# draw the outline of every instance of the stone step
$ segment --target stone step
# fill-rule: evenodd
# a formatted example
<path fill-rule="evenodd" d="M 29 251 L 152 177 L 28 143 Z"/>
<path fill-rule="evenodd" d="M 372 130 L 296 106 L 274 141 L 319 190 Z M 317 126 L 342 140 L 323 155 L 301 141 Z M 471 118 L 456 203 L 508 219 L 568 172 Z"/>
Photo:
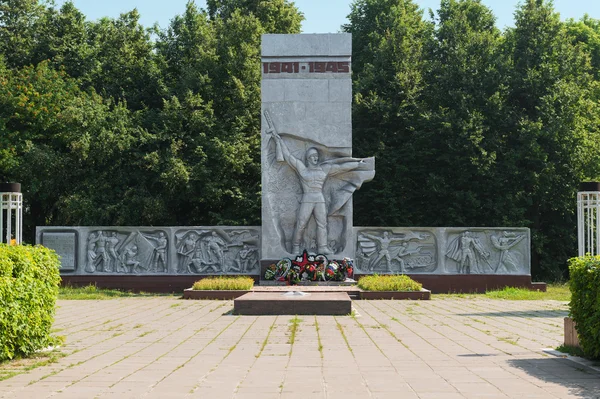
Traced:
<path fill-rule="evenodd" d="M 278 292 L 274 291 L 268 292 L 251 292 L 234 299 L 234 314 L 245 315 L 347 315 L 351 313 L 352 309 L 352 303 L 350 298 L 346 292 L 312 292 L 282 291 Z"/>

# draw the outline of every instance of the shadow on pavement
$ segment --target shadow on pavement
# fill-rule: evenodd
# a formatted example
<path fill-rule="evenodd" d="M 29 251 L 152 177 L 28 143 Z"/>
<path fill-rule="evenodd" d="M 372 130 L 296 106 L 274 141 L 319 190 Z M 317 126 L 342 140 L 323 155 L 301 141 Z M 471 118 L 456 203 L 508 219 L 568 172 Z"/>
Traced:
<path fill-rule="evenodd" d="M 600 373 L 594 370 L 569 360 L 561 358 L 555 358 L 551 357 L 542 359 L 512 359 L 507 362 L 512 366 L 524 371 L 529 375 L 550 385 L 561 386 L 568 389 L 569 396 L 588 399 L 595 398 L 600 398 Z M 548 385 L 543 388 L 551 391 L 552 389 Z"/>
<path fill-rule="evenodd" d="M 562 318 L 568 316 L 568 310 L 539 310 L 541 311 L 533 310 L 527 310 L 525 311 L 483 312 L 459 313 L 458 312 L 457 316 L 478 316 L 501 317 L 510 317 L 533 318 Z"/>

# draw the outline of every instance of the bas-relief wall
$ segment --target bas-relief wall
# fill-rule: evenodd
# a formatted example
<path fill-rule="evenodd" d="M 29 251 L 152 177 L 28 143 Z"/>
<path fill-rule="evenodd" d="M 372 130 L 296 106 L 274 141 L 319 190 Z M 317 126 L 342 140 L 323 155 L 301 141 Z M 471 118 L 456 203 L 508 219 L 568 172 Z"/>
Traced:
<path fill-rule="evenodd" d="M 357 273 L 366 274 L 376 273 L 437 274 L 490 274 L 513 275 L 530 275 L 530 229 L 505 227 L 493 228 L 427 228 L 411 227 L 403 228 L 385 227 L 355 227 L 356 247 L 355 262 Z"/>
<path fill-rule="evenodd" d="M 256 275 L 260 273 L 259 260 L 264 258 L 260 252 L 260 227 L 72 227 L 50 226 L 37 228 L 37 242 L 55 250 L 61 257 L 61 273 L 85 275 L 127 274 L 140 275 L 182 275 L 191 274 L 206 275 L 245 274 Z M 353 240 L 350 244 L 357 274 L 475 274 L 530 275 L 530 231 L 525 228 L 489 228 L 355 227 L 352 232 Z M 327 255 L 331 259 L 340 259 L 335 255 Z"/>
<path fill-rule="evenodd" d="M 156 274 L 258 274 L 260 254 L 260 227 L 71 227 L 48 227 L 37 227 L 36 242 L 54 249 L 61 257 L 61 273 L 67 273 L 88 275 L 95 274 L 133 274 L 137 275 Z"/>
<path fill-rule="evenodd" d="M 350 34 L 303 34 L 299 35 L 262 35 L 262 116 L 261 145 L 262 187 L 262 227 L 38 227 L 36 242 L 55 249 L 62 258 L 61 273 L 86 275 L 235 274 L 260 274 L 259 261 L 293 258 L 305 249 L 311 253 L 326 255 L 330 259 L 354 258 L 357 273 L 488 274 L 530 275 L 530 234 L 527 228 L 489 228 L 353 227 L 352 194 L 375 176 L 375 160 L 352 158 L 351 111 L 352 92 L 351 75 L 351 54 L 352 42 Z"/>

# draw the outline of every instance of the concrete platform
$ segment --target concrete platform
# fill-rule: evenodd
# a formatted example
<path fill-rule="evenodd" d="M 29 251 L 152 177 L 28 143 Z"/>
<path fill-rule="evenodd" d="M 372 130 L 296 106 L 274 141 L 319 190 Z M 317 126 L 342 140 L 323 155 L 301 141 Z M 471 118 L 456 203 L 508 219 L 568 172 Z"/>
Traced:
<path fill-rule="evenodd" d="M 235 299 L 233 313 L 241 315 L 347 315 L 351 313 L 352 309 L 352 301 L 346 292 L 307 292 L 295 294 L 295 290 L 285 292 L 250 292 Z"/>

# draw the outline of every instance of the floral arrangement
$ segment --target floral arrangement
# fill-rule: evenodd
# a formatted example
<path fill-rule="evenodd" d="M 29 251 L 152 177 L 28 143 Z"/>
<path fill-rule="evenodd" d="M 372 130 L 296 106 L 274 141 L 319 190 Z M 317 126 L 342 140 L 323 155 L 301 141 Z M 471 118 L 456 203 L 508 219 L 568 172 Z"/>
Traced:
<path fill-rule="evenodd" d="M 323 255 L 309 255 L 305 249 L 302 255 L 297 256 L 294 261 L 286 257 L 275 264 L 271 264 L 266 270 L 264 278 L 268 280 L 286 281 L 289 284 L 297 284 L 302 281 L 343 281 L 353 276 L 353 261 L 349 258 L 345 258 L 341 261 L 329 260 Z"/>

